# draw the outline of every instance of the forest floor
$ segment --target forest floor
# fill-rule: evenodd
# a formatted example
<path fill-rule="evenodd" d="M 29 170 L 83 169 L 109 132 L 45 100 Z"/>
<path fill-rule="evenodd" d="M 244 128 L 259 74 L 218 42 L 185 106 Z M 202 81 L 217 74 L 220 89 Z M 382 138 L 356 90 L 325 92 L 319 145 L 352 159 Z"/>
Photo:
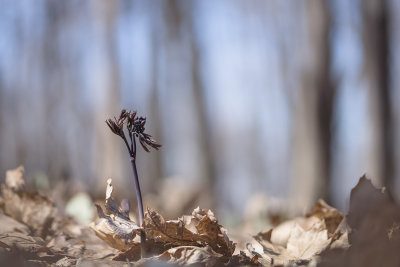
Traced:
<path fill-rule="evenodd" d="M 5 184 L 1 184 L 0 213 L 0 266 L 187 266 L 400 266 L 400 208 L 385 189 L 376 189 L 367 178 L 363 176 L 351 192 L 349 210 L 348 214 L 344 215 L 321 200 L 317 202 L 313 210 L 305 216 L 285 221 L 266 232 L 255 233 L 251 236 L 231 239 L 241 234 L 228 232 L 219 222 L 212 211 L 197 208 L 189 215 L 184 215 L 174 220 L 167 220 L 156 210 L 148 208 L 145 214 L 143 226 L 139 227 L 129 216 L 129 207 L 119 206 L 113 198 L 113 186 L 110 178 L 107 182 L 106 194 L 104 205 L 96 205 L 98 218 L 88 226 L 81 225 L 74 219 L 59 212 L 54 202 L 48 197 L 36 191 L 26 191 L 23 176 L 23 167 L 6 172 Z M 141 245 L 140 236 L 145 232 L 146 242 Z"/>

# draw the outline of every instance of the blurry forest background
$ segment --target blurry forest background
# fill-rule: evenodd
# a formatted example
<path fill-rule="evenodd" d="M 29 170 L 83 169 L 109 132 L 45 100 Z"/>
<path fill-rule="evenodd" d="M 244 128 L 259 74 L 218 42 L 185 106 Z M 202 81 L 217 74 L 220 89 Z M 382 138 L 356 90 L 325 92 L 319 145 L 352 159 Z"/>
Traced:
<path fill-rule="evenodd" d="M 139 152 L 138 159 L 139 176 L 147 205 L 154 199 L 165 209 L 179 214 L 178 207 L 191 210 L 198 205 L 208 208 L 213 207 L 226 224 L 238 222 L 243 216 L 250 218 L 270 209 L 282 208 L 294 213 L 303 213 L 320 197 L 342 210 L 346 209 L 350 190 L 364 172 L 377 185 L 385 185 L 398 199 L 400 194 L 400 143 L 397 137 L 400 130 L 400 82 L 399 78 L 400 58 L 400 27 L 400 1 L 391 0 L 273 1 L 60 1 L 0 0 L 0 174 L 3 182 L 5 170 L 24 164 L 29 183 L 66 199 L 79 192 L 88 192 L 94 199 L 103 198 L 107 178 L 113 178 L 116 195 L 136 200 L 128 156 L 123 144 L 105 125 L 106 118 L 119 114 L 121 108 L 133 109 L 147 117 L 147 132 L 163 145 L 161 151 Z"/>

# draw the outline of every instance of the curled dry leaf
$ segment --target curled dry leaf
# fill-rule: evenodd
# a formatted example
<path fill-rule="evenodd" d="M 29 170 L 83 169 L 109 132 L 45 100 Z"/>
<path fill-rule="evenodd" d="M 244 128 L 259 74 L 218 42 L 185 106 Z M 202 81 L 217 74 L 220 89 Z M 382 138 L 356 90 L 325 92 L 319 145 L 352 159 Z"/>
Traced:
<path fill-rule="evenodd" d="M 114 248 L 121 250 L 129 249 L 132 244 L 136 234 L 140 233 L 141 228 L 134 222 L 123 218 L 105 214 L 100 206 L 96 204 L 97 211 L 99 216 L 99 220 L 95 223 L 90 224 L 90 226 L 95 232 L 97 236 Z"/>
<path fill-rule="evenodd" d="M 133 240 L 138 233 L 139 235 L 142 228 L 137 225 L 134 221 L 130 220 L 128 215 L 127 215 L 126 211 L 122 212 L 121 209 L 112 197 L 113 188 L 111 179 L 108 179 L 107 183 L 106 198 L 106 212 L 109 214 L 105 214 L 100 206 L 96 204 L 97 212 L 100 219 L 95 222 L 91 223 L 90 226 L 94 231 L 97 236 L 108 244 L 112 247 L 121 250 L 127 250 L 135 244 Z"/>
<path fill-rule="evenodd" d="M 314 260 L 315 261 L 320 253 L 331 247 L 348 247 L 347 234 L 343 227 L 343 217 L 340 212 L 326 204 L 323 200 L 319 200 L 314 209 L 314 211 L 305 218 L 299 218 L 292 221 L 286 222 L 276 228 L 264 233 L 260 233 L 253 237 L 261 246 L 263 251 L 257 251 L 252 246 L 248 246 L 248 251 L 254 256 L 258 257 L 258 261 L 262 264 L 281 265 L 296 265 L 307 264 Z M 279 242 L 274 242 L 274 233 L 276 230 L 275 240 Z M 327 227 L 326 221 L 330 222 Z"/>
<path fill-rule="evenodd" d="M 172 220 L 166 221 L 160 214 L 153 210 L 148 209 L 145 215 L 144 226 L 147 237 L 153 239 L 157 242 L 175 246 L 194 246 L 203 247 L 208 245 L 216 252 L 228 257 L 232 256 L 235 249 L 235 244 L 231 241 L 229 239 L 224 228 L 219 224 L 214 215 L 210 210 L 203 210 L 198 208 L 193 211 L 192 216 L 184 216 L 176 220 Z"/>
<path fill-rule="evenodd" d="M 276 266 L 285 265 L 292 265 L 309 263 L 315 256 L 325 249 L 329 242 L 326 229 L 321 231 L 324 226 L 316 224 L 312 229 L 306 231 L 296 223 L 292 230 L 286 247 L 276 244 L 271 243 L 268 239 L 269 233 L 265 234 L 261 233 L 254 237 L 262 247 L 262 251 L 258 251 L 248 244 L 248 249 L 252 255 L 259 257 L 258 261 L 263 265 L 271 265 Z M 320 223 L 323 224 L 322 220 Z"/>
<path fill-rule="evenodd" d="M 112 180 L 113 179 L 108 179 L 107 181 L 106 198 L 105 205 L 107 212 L 115 216 L 129 221 L 129 201 L 127 204 L 124 199 L 122 207 L 119 207 L 119 206 L 115 201 L 112 196 L 113 191 Z"/>
<path fill-rule="evenodd" d="M 6 214 L 20 222 L 26 224 L 33 231 L 34 235 L 45 237 L 51 232 L 51 228 L 56 218 L 57 211 L 53 202 L 47 197 L 42 195 L 36 191 L 30 192 L 23 190 L 24 181 L 22 177 L 24 168 L 20 166 L 16 169 L 7 172 L 6 183 L 1 186 L 1 189 L 3 197 L 3 206 L 5 214 Z"/>
<path fill-rule="evenodd" d="M 304 217 L 299 217 L 294 219 L 283 222 L 275 227 L 276 228 L 271 229 L 271 234 L 270 241 L 275 244 L 278 244 L 282 246 L 286 247 L 288 241 L 290 236 L 291 231 L 293 230 L 296 225 L 302 226 L 301 227 L 305 230 L 311 229 L 311 227 L 316 223 L 320 221 L 320 219 L 313 217 L 306 218 Z"/>

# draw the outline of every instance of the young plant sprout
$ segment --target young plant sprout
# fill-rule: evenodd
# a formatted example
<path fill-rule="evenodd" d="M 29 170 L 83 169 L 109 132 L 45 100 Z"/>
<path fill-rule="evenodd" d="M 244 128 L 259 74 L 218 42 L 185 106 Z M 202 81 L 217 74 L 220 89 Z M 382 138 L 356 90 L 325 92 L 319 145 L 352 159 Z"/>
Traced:
<path fill-rule="evenodd" d="M 146 118 L 142 117 L 136 117 L 136 111 L 131 111 L 127 112 L 124 108 L 120 114 L 118 118 L 110 119 L 106 120 L 106 123 L 114 134 L 120 136 L 123 140 L 128 150 L 133 171 L 134 180 L 139 216 L 139 224 L 142 228 L 144 215 L 141 191 L 138 176 L 136 164 L 136 153 L 137 149 L 136 142 L 136 138 L 138 139 L 141 145 L 146 152 L 150 152 L 149 147 L 153 148 L 157 150 L 162 146 L 156 143 L 156 141 L 148 134 L 144 132 L 145 128 Z M 141 233 L 141 241 L 142 253 L 144 253 L 144 249 L 146 237 L 144 230 Z M 129 137 L 129 142 L 125 134 L 124 125 Z"/>

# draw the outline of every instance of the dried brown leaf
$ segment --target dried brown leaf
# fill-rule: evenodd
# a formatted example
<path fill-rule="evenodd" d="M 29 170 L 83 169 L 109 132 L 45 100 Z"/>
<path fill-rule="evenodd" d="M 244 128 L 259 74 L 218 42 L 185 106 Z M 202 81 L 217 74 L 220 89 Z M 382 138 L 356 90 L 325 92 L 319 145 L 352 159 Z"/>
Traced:
<path fill-rule="evenodd" d="M 198 208 L 193 211 L 192 216 L 184 216 L 176 220 L 167 221 L 159 214 L 155 210 L 148 209 L 145 215 L 144 224 L 144 228 L 148 237 L 153 239 L 157 242 L 168 244 L 175 246 L 200 246 L 198 247 L 210 246 L 215 252 L 220 253 L 226 256 L 232 256 L 235 249 L 235 244 L 231 241 L 229 239 L 224 228 L 219 224 L 214 215 L 210 210 L 203 210 Z"/>
<path fill-rule="evenodd" d="M 343 219 L 343 215 L 336 209 L 328 205 L 324 200 L 320 199 L 319 199 L 313 210 L 310 214 L 306 216 L 309 217 L 313 216 L 319 218 L 320 220 L 324 220 L 328 232 L 330 238 L 334 233 Z"/>
<path fill-rule="evenodd" d="M 119 251 L 112 259 L 112 260 L 121 261 L 128 261 L 126 260 L 132 261 L 136 261 L 140 260 L 141 256 L 141 244 L 138 242 L 131 244 L 131 246 L 126 250 Z"/>
<path fill-rule="evenodd" d="M 98 238 L 92 230 L 85 226 L 78 225 L 72 222 L 69 224 L 64 226 L 53 236 L 47 242 L 47 247 L 54 251 L 61 251 L 67 255 L 78 258 L 82 257 L 97 258 L 111 258 L 113 254 L 115 254 L 117 250 L 111 247 L 104 242 L 100 242 Z"/>
<path fill-rule="evenodd" d="M 97 221 L 90 224 L 90 228 L 92 228 L 97 236 L 108 244 L 112 247 L 121 250 L 127 250 L 135 245 L 134 239 L 137 234 L 140 234 L 142 228 L 138 226 L 135 222 L 130 219 L 126 212 L 122 212 L 122 210 L 112 197 L 113 189 L 112 182 L 111 178 L 107 180 L 106 199 L 106 211 L 109 215 L 105 214 L 100 206 L 96 204 L 97 211 L 99 218 Z"/>
<path fill-rule="evenodd" d="M 380 189 L 373 186 L 370 180 L 363 176 L 351 192 L 349 212 L 347 216 L 348 226 L 352 229 L 348 236 L 351 247 L 344 254 L 342 250 L 335 250 L 322 256 L 322 262 L 321 266 L 379 266 L 392 267 L 399 266 L 400 262 L 400 255 L 399 251 L 400 243 L 400 231 L 396 230 L 396 225 L 400 224 L 400 206 L 394 202 L 392 198 L 384 188 Z M 347 236 L 343 236 L 338 240 L 347 238 Z"/>
<path fill-rule="evenodd" d="M 0 234 L 4 234 L 17 232 L 20 233 L 28 235 L 30 232 L 29 228 L 25 225 L 8 216 L 6 216 L 1 210 L 0 212 Z"/>
<path fill-rule="evenodd" d="M 291 233 L 288 241 L 286 249 L 291 257 L 295 259 L 310 259 L 316 255 L 320 254 L 325 248 L 329 245 L 330 241 L 328 238 L 328 232 L 325 225 L 323 221 L 320 221 L 320 223 L 315 224 L 310 230 L 306 231 L 297 224 Z"/>
<path fill-rule="evenodd" d="M 62 251 L 70 256 L 75 257 L 80 257 L 84 256 L 84 252 L 86 251 L 86 245 L 84 241 L 77 239 L 69 237 L 71 236 L 63 235 L 59 235 L 54 237 L 48 242 L 46 246 L 54 251 Z"/>
<path fill-rule="evenodd" d="M 297 225 L 301 226 L 304 230 L 308 230 L 311 229 L 314 224 L 319 222 L 320 220 L 319 218 L 315 217 L 310 217 L 306 218 L 302 217 L 299 217 L 292 220 L 289 220 L 282 223 L 275 227 L 271 233 L 270 234 L 270 241 L 275 244 L 278 244 L 282 246 L 286 247 L 288 241 L 291 233 L 295 227 Z"/>
<path fill-rule="evenodd" d="M 40 238 L 36 237 L 32 237 L 22 233 L 8 233 L 6 234 L 1 234 L 0 237 L 0 241 L 10 247 L 15 247 L 21 250 L 22 250 L 33 253 L 41 252 L 49 250 L 45 247 L 45 242 Z"/>
<path fill-rule="evenodd" d="M 22 180 L 23 167 L 18 167 L 17 169 L 8 171 L 8 183 L 1 186 L 4 204 L 4 211 L 5 213 L 18 221 L 28 225 L 36 236 L 46 237 L 51 231 L 51 227 L 56 217 L 57 211 L 53 202 L 48 198 L 35 191 L 29 192 L 22 190 L 23 178 Z"/>
<path fill-rule="evenodd" d="M 350 247 L 349 238 L 348 239 L 349 233 L 346 231 L 338 236 L 338 237 L 334 239 L 333 238 L 329 247 L 329 249 L 347 249 Z"/>
<path fill-rule="evenodd" d="M 90 224 L 90 228 L 92 228 L 97 236 L 108 244 L 112 247 L 121 250 L 125 250 L 130 248 L 134 244 L 134 240 L 136 234 L 140 234 L 141 228 L 135 222 L 116 216 L 110 216 L 105 214 L 99 205 L 96 205 L 97 211 L 98 209 L 99 220 Z"/>
<path fill-rule="evenodd" d="M 159 255 L 148 258 L 144 258 L 139 260 L 140 261 L 135 262 L 134 266 L 204 266 L 208 267 L 217 266 L 237 266 L 245 261 L 240 262 L 238 258 L 235 258 L 235 262 L 230 262 L 229 258 L 215 252 L 212 248 L 208 246 L 204 247 L 190 246 L 180 246 L 171 248 L 165 251 Z M 248 263 L 252 261 L 247 260 Z"/>
<path fill-rule="evenodd" d="M 158 213 L 154 210 L 148 208 L 145 214 L 144 223 L 143 225 L 146 232 L 147 237 L 153 239 L 157 242 L 166 243 L 170 243 L 175 246 L 184 245 L 196 245 L 197 241 L 194 233 L 186 228 L 184 220 L 181 217 L 177 220 L 172 221 L 167 221 Z"/>
<path fill-rule="evenodd" d="M 138 241 L 132 244 L 132 246 L 127 250 L 120 251 L 111 259 L 115 260 L 122 261 L 136 261 L 140 259 L 141 257 L 141 245 Z M 144 254 L 148 256 L 155 255 L 159 255 L 161 254 L 172 247 L 172 245 L 167 245 L 162 243 L 158 243 L 153 240 L 149 239 L 147 239 L 145 245 L 145 252 Z"/>
<path fill-rule="evenodd" d="M 188 246 L 181 246 L 179 247 L 171 248 L 160 255 L 156 258 L 160 260 L 167 261 L 167 262 L 184 266 L 193 265 L 197 265 L 209 267 L 216 266 L 221 266 L 226 258 L 222 255 L 218 253 L 214 252 L 212 248 L 208 246 L 204 247 Z"/>
<path fill-rule="evenodd" d="M 349 212 L 347 218 L 348 223 L 351 228 L 360 228 L 362 224 L 366 223 L 365 217 L 371 215 L 375 217 L 377 215 L 382 211 L 392 208 L 396 206 L 392 198 L 385 189 L 386 188 L 379 189 L 373 186 L 370 180 L 364 176 L 360 178 L 358 183 L 351 191 Z M 391 224 L 390 220 L 387 220 L 386 224 Z"/>
<path fill-rule="evenodd" d="M 39 237 L 33 237 L 23 233 L 14 232 L 12 233 L 0 234 L 0 247 L 4 248 L 5 252 L 0 249 L 0 263 L 5 266 L 50 266 L 50 264 L 55 263 L 64 257 L 72 258 L 60 251 L 55 251 L 52 249 L 47 247 L 44 240 Z M 23 260 L 26 264 L 21 264 Z M 33 265 L 31 264 L 36 263 Z"/>
<path fill-rule="evenodd" d="M 261 266 L 261 262 L 259 260 L 259 256 L 257 255 L 250 255 L 252 256 L 247 255 L 245 251 L 240 251 L 239 254 L 233 255 L 229 262 L 228 266 Z"/>
<path fill-rule="evenodd" d="M 342 215 L 335 209 L 326 204 L 324 201 L 320 200 L 316 205 L 313 212 L 305 218 L 297 218 L 291 221 L 285 222 L 273 229 L 267 232 L 257 234 L 254 238 L 262 247 L 261 252 L 248 245 L 248 250 L 253 256 L 257 257 L 259 262 L 264 265 L 268 264 L 275 265 L 295 265 L 306 264 L 317 260 L 319 254 L 328 249 L 337 247 L 348 248 L 347 230 L 345 220 L 342 219 Z M 329 229 L 325 223 L 327 220 L 329 223 Z"/>
<path fill-rule="evenodd" d="M 119 206 L 113 198 L 112 196 L 113 188 L 112 183 L 112 179 L 108 179 L 107 182 L 106 197 L 105 206 L 108 213 L 121 218 L 125 220 L 130 221 L 129 214 L 129 210 L 127 211 L 123 210 L 123 208 Z"/>

